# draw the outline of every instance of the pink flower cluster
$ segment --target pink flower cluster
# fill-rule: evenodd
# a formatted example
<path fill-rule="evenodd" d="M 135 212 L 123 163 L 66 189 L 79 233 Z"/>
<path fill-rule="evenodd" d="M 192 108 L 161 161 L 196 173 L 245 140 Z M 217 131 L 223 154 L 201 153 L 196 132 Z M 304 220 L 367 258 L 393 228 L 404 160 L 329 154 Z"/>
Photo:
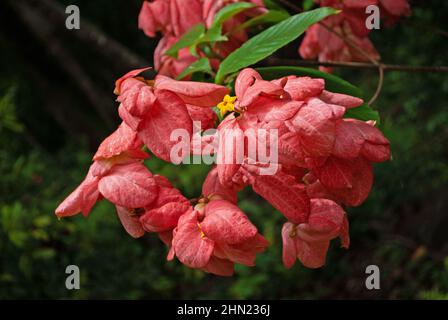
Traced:
<path fill-rule="evenodd" d="M 316 24 L 310 27 L 307 31 L 304 39 L 299 48 L 299 54 L 305 59 L 317 59 L 321 62 L 334 61 L 370 61 L 367 57 L 355 49 L 334 33 L 335 32 L 343 36 L 354 44 L 362 49 L 377 61 L 380 57 L 374 46 L 369 39 L 368 36 L 371 30 L 367 29 L 365 23 L 368 16 L 365 11 L 369 5 L 375 5 L 379 6 L 381 18 L 385 20 L 387 25 L 394 23 L 401 16 L 406 16 L 410 15 L 410 7 L 407 0 L 316 0 L 314 1 L 322 6 L 327 6 L 342 10 L 340 14 L 329 17 L 322 21 L 325 26 L 321 24 Z M 321 68 L 325 70 L 329 71 L 332 69 L 326 68 Z M 331 29 L 331 31 L 324 27 Z"/>
<path fill-rule="evenodd" d="M 241 2 L 240 0 L 154 0 L 152 1 L 144 1 L 139 16 L 139 28 L 143 30 L 148 37 L 155 37 L 158 31 L 163 35 L 154 53 L 154 65 L 159 74 L 175 77 L 181 73 L 185 68 L 198 59 L 198 56 L 208 56 L 198 48 L 195 56 L 190 52 L 189 48 L 180 49 L 177 59 L 166 55 L 165 52 L 173 45 L 192 27 L 203 22 L 206 28 L 210 28 L 216 13 L 225 6 L 232 3 Z M 248 39 L 247 32 L 243 29 L 237 28 L 249 17 L 253 17 L 266 12 L 264 5 L 262 0 L 250 0 L 255 6 L 233 17 L 225 22 L 223 26 L 223 33 L 228 37 L 228 41 L 222 41 L 218 42 L 212 47 L 213 55 L 209 60 L 213 68 L 217 69 L 220 61 L 240 46 Z"/>
<path fill-rule="evenodd" d="M 372 163 L 390 159 L 389 142 L 372 123 L 343 117 L 347 109 L 359 106 L 363 101 L 358 98 L 325 90 L 325 80 L 290 76 L 266 82 L 253 68 L 241 71 L 235 83 L 236 97 L 229 99 L 227 88 L 215 84 L 175 80 L 159 74 L 153 81 L 138 76 L 142 69 L 130 72 L 116 82 L 120 116 L 123 121 L 117 130 L 103 141 L 93 158 L 93 162 L 84 181 L 56 209 L 56 216 L 64 217 L 82 213 L 87 216 L 96 202 L 104 198 L 112 202 L 125 229 L 132 237 L 140 237 L 146 232 L 155 232 L 169 248 L 168 261 L 176 257 L 186 266 L 222 276 L 232 275 L 235 263 L 251 266 L 255 265 L 256 254 L 264 251 L 269 243 L 237 206 L 237 193 L 248 185 L 287 218 L 282 230 L 284 266 L 290 268 L 298 258 L 303 265 L 312 268 L 323 266 L 330 241 L 338 236 L 346 249 L 349 245 L 348 220 L 342 206 L 358 206 L 367 198 L 373 182 Z M 227 142 L 236 136 L 220 134 L 229 128 L 237 128 L 244 132 L 254 128 L 278 129 L 279 170 L 273 175 L 262 175 L 259 170 L 268 165 L 245 151 L 243 162 L 219 163 L 211 169 L 203 185 L 201 198 L 193 204 L 188 200 L 162 176 L 152 174 L 142 162 L 150 155 L 141 150 L 145 144 L 152 154 L 168 162 L 173 143 L 170 139 L 170 131 L 181 128 L 191 133 L 194 119 L 203 122 L 205 128 L 214 126 L 212 106 L 222 105 L 221 100 L 226 101 L 225 109 L 230 112 L 218 126 L 221 147 L 215 151 L 218 155 L 229 152 Z"/>

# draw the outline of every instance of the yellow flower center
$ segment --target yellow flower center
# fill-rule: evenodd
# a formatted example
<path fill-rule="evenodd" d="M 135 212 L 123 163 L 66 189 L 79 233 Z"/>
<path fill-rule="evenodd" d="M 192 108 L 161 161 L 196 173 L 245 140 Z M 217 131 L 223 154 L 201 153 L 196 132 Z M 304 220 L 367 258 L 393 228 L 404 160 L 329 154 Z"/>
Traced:
<path fill-rule="evenodd" d="M 290 238 L 295 238 L 297 235 L 297 225 L 295 224 L 294 223 L 293 227 L 290 232 L 289 235 Z"/>
<path fill-rule="evenodd" d="M 200 235 L 203 240 L 206 236 L 204 232 L 202 231 L 200 223 L 197 223 L 197 225 L 201 233 L 200 234 Z"/>
<path fill-rule="evenodd" d="M 231 97 L 233 96 L 226 95 L 223 100 L 223 101 L 218 104 L 217 106 L 220 111 L 221 116 L 223 116 L 228 112 L 234 111 L 234 104 L 237 98 L 236 96 Z"/>

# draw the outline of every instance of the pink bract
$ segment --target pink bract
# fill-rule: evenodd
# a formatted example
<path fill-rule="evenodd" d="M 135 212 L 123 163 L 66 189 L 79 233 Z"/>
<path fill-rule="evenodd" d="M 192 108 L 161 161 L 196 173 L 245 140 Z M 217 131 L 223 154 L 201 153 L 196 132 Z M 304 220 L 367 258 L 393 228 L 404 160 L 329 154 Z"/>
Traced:
<path fill-rule="evenodd" d="M 284 216 L 285 220 L 281 233 L 283 242 L 283 264 L 290 269 L 298 259 L 306 268 L 317 268 L 324 265 L 330 241 L 339 237 L 343 248 L 349 248 L 349 220 L 342 206 L 358 206 L 367 199 L 373 184 L 373 163 L 390 160 L 390 143 L 373 123 L 347 118 L 346 111 L 364 104 L 361 98 L 328 91 L 324 80 L 292 75 L 272 80 L 264 80 L 256 70 L 248 68 L 241 71 L 235 81 L 235 97 L 229 97 L 229 88 L 209 83 L 175 80 L 160 74 L 153 80 L 147 80 L 139 75 L 147 68 L 132 71 L 117 80 L 115 90 L 120 104 L 118 110 L 123 121 L 116 130 L 100 144 L 86 177 L 81 183 L 56 209 L 57 217 L 66 217 L 81 213 L 86 217 L 98 200 L 106 199 L 115 205 L 119 219 L 127 233 L 136 239 L 147 233 L 156 233 L 168 249 L 167 260 L 177 259 L 188 267 L 223 276 L 232 276 L 235 263 L 254 267 L 257 254 L 266 250 L 268 243 L 248 217 L 238 206 L 238 193 L 247 186 L 267 201 Z M 217 118 L 212 108 L 225 99 L 225 112 L 231 112 L 217 125 L 219 142 L 210 148 L 218 160 L 207 175 L 199 198 L 189 200 L 164 177 L 152 174 L 142 162 L 151 155 L 142 150 L 145 145 L 154 156 L 170 162 L 170 153 L 175 142 L 170 139 L 172 131 L 181 129 L 191 135 L 193 131 L 193 121 L 199 121 L 202 129 L 213 128 Z M 258 142 L 266 139 L 268 152 L 275 149 L 270 141 L 271 133 L 263 138 L 252 133 L 259 129 L 276 130 L 278 141 L 278 159 L 274 164 L 253 154 L 244 145 L 241 155 L 237 153 L 235 142 L 253 138 Z M 202 136 L 199 148 L 192 154 L 204 154 L 203 146 L 213 137 Z M 172 5 L 176 1 L 166 1 L 151 8 L 163 13 L 167 4 Z M 264 169 L 273 164 L 277 165 L 272 173 L 265 174 Z M 182 20 L 176 28 L 183 28 Z"/>

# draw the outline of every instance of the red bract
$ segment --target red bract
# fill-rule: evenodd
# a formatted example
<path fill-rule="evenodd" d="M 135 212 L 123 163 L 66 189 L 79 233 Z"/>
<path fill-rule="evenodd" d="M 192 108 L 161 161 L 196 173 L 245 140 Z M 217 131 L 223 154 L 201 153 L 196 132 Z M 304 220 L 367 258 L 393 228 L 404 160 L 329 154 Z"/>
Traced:
<path fill-rule="evenodd" d="M 193 56 L 188 48 L 183 48 L 179 50 L 177 58 L 174 58 L 165 54 L 165 52 L 173 46 L 173 45 L 180 39 L 174 36 L 169 36 L 167 35 L 160 40 L 157 46 L 154 51 L 154 66 L 156 70 L 158 70 L 159 74 L 175 77 L 179 75 L 183 70 L 198 59 L 197 57 Z"/>
<path fill-rule="evenodd" d="M 182 195 L 180 191 L 173 187 L 169 181 L 164 176 L 155 175 L 154 178 L 159 188 L 157 197 L 154 202 L 151 203 L 150 206 L 146 207 L 144 213 L 140 216 L 140 221 L 144 229 L 149 232 L 155 232 L 159 233 L 173 230 L 177 225 L 179 217 L 186 213 L 191 211 L 192 208 L 190 202 Z"/>
<path fill-rule="evenodd" d="M 299 53 L 303 59 L 316 59 L 320 62 L 335 61 L 371 61 L 366 56 L 352 46 L 348 45 L 341 37 L 333 33 L 332 30 L 345 37 L 355 45 L 359 47 L 373 59 L 378 60 L 380 56 L 367 36 L 356 35 L 356 31 L 352 27 L 342 16 L 333 16 L 326 19 L 322 22 L 325 26 L 318 24 L 311 26 L 307 31 L 304 39 L 299 48 Z M 356 24 L 363 24 L 366 18 L 361 18 Z M 331 68 L 321 67 L 321 71 L 331 71 Z M 332 31 L 328 30 L 327 27 L 331 29 Z M 365 29 L 364 26 L 361 30 Z"/>
<path fill-rule="evenodd" d="M 303 223 L 297 224 L 290 222 L 285 223 L 282 229 L 283 249 L 283 262 L 286 268 L 292 268 L 297 258 L 305 266 L 309 268 L 318 268 L 324 265 L 330 241 L 339 236 L 342 240 L 342 246 L 347 248 L 349 244 L 348 231 L 348 221 L 342 208 L 332 201 L 325 199 L 312 199 L 310 203 L 311 207 L 310 214 L 307 221 Z"/>
<path fill-rule="evenodd" d="M 190 202 L 175 188 L 171 184 L 165 177 L 158 175 L 153 176 L 153 177 L 158 188 L 157 197 L 147 206 L 135 209 L 129 209 L 121 207 L 117 207 L 117 211 L 121 222 L 128 233 L 135 238 L 142 236 L 146 232 L 153 232 L 158 233 L 162 241 L 171 247 L 172 231 L 177 225 L 179 218 L 186 213 L 191 212 L 192 208 Z"/>
<path fill-rule="evenodd" d="M 178 141 L 171 141 L 170 135 L 174 130 L 182 129 L 191 136 L 193 131 L 193 120 L 204 122 L 206 127 L 215 121 L 215 117 L 210 114 L 211 110 L 228 92 L 227 88 L 215 84 L 185 81 L 177 81 L 159 74 L 153 81 L 147 81 L 142 78 L 134 78 L 145 69 L 129 73 L 117 81 L 116 91 L 119 95 L 118 99 L 121 103 L 119 109 L 120 116 L 133 130 L 137 131 L 139 137 L 156 156 L 166 161 L 170 161 L 170 150 Z"/>
<path fill-rule="evenodd" d="M 353 119 L 343 119 L 336 122 L 335 138 L 335 142 L 330 156 L 325 159 L 308 159 L 309 167 L 314 176 L 318 178 L 318 182 L 314 181 L 313 183 L 321 184 L 324 189 L 345 204 L 352 206 L 360 205 L 368 196 L 373 182 L 373 175 L 371 162 L 382 162 L 390 159 L 390 150 L 388 141 L 377 128 L 368 123 Z"/>
<path fill-rule="evenodd" d="M 60 217 L 71 216 L 81 212 L 87 216 L 95 203 L 103 197 L 116 205 L 121 221 L 122 213 L 121 207 L 131 209 L 143 207 L 149 205 L 157 196 L 158 189 L 151 173 L 140 161 L 148 156 L 148 155 L 140 150 L 141 142 L 133 131 L 122 122 L 119 128 L 102 143 L 94 157 L 94 162 L 91 166 L 85 179 L 78 188 L 74 191 L 60 204 L 56 210 L 56 215 Z"/>
<path fill-rule="evenodd" d="M 192 26 L 202 23 L 208 28 L 212 26 L 216 13 L 227 5 L 232 3 L 241 2 L 240 0 L 155 0 L 153 1 L 144 1 L 139 16 L 139 28 L 143 30 L 148 37 L 155 37 L 157 32 L 161 32 L 162 37 L 154 53 L 154 64 L 159 74 L 176 77 L 189 65 L 198 59 L 194 56 L 187 47 L 179 50 L 177 59 L 166 55 L 165 52 L 185 34 Z M 212 47 L 213 52 L 212 56 L 223 58 L 227 56 L 236 49 L 240 47 L 248 38 L 246 30 L 238 28 L 248 18 L 256 16 L 267 12 L 262 0 L 251 0 L 255 7 L 247 10 L 225 21 L 222 27 L 222 32 L 227 36 L 228 40 L 216 42 Z M 215 70 L 219 65 L 220 60 L 214 57 L 209 59 L 211 65 Z M 198 49 L 197 56 L 207 57 L 206 54 Z"/>
<path fill-rule="evenodd" d="M 378 60 L 380 57 L 370 40 L 367 38 L 370 31 L 365 24 L 367 17 L 365 10 L 368 5 L 379 5 L 381 18 L 384 18 L 389 25 L 396 21 L 400 16 L 408 16 L 410 13 L 410 8 L 407 0 L 365 0 L 361 1 L 353 0 L 314 0 L 322 6 L 329 6 L 343 11 L 340 14 L 326 18 L 321 24 L 317 24 L 309 28 L 303 41 L 300 46 L 299 52 L 303 59 L 317 59 L 321 62 L 332 61 L 369 61 L 372 59 Z M 370 59 L 353 46 L 359 47 L 370 56 Z M 353 45 L 347 44 L 341 36 L 349 40 Z M 331 68 L 322 67 L 322 70 L 331 71 Z"/>
<path fill-rule="evenodd" d="M 202 21 L 202 5 L 200 0 L 157 0 L 153 1 L 144 1 L 139 16 L 139 28 L 143 30 L 148 37 L 155 37 L 156 33 L 160 31 L 165 34 L 171 34 L 178 37 L 185 33 L 193 26 Z"/>
<path fill-rule="evenodd" d="M 358 98 L 325 90 L 325 80 L 291 76 L 267 82 L 253 69 L 245 69 L 239 75 L 235 83 L 236 100 L 232 102 L 233 108 L 239 115 L 230 115 L 220 124 L 219 129 L 236 128 L 244 131 L 252 128 L 264 128 L 279 129 L 279 160 L 280 168 L 274 175 L 260 175 L 259 170 L 265 164 L 246 158 L 242 163 L 218 164 L 217 169 L 221 186 L 228 187 L 242 185 L 249 185 L 259 194 L 268 201 L 291 222 L 284 227 L 290 231 L 292 225 L 302 225 L 306 230 L 307 222 L 314 228 L 320 228 L 312 223 L 313 211 L 335 213 L 343 217 L 332 232 L 326 234 L 325 241 L 307 241 L 304 237 L 289 241 L 285 244 L 306 266 L 317 267 L 323 264 L 330 239 L 338 235 L 344 238 L 344 243 L 348 245 L 348 221 L 338 203 L 354 206 L 360 205 L 368 196 L 373 182 L 372 162 L 381 162 L 390 159 L 389 142 L 372 123 L 343 118 L 346 110 L 360 105 L 364 102 Z M 222 108 L 233 110 L 227 104 Z M 227 151 L 217 150 L 223 154 Z"/>
<path fill-rule="evenodd" d="M 241 190 L 245 186 L 243 185 L 232 184 L 230 187 L 224 185 L 220 182 L 219 175 L 217 168 L 218 167 L 214 167 L 208 174 L 203 184 L 202 189 L 202 195 L 209 198 L 212 197 L 217 198 L 221 198 L 229 201 L 235 204 L 237 203 L 237 192 Z"/>
<path fill-rule="evenodd" d="M 173 251 L 180 261 L 191 268 L 198 268 L 208 272 L 226 276 L 233 275 L 233 264 L 238 263 L 250 266 L 254 266 L 256 253 L 263 252 L 267 245 L 267 241 L 258 233 L 257 229 L 239 209 L 235 204 L 223 199 L 209 200 L 207 197 L 205 203 L 199 203 L 194 211 L 181 217 L 177 227 L 174 231 L 173 244 Z"/>
<path fill-rule="evenodd" d="M 215 84 L 175 80 L 159 74 L 153 81 L 138 76 L 145 68 L 130 72 L 116 82 L 120 116 L 124 121 L 99 147 L 86 178 L 76 190 L 59 205 L 55 213 L 61 217 L 82 213 L 87 216 L 96 201 L 105 198 L 115 204 L 120 221 L 128 233 L 135 238 L 140 237 L 146 232 L 156 233 L 169 248 L 167 259 L 171 260 L 176 256 L 181 262 L 189 267 L 224 276 L 232 275 L 235 263 L 251 266 L 255 265 L 256 254 L 264 251 L 269 243 L 238 207 L 236 194 L 248 185 L 288 219 L 282 229 L 283 247 L 283 262 L 288 269 L 299 259 L 304 266 L 314 268 L 323 266 L 330 241 L 337 237 L 341 237 L 342 247 L 349 246 L 348 219 L 341 205 L 358 206 L 367 198 L 373 183 L 373 163 L 390 159 L 390 143 L 372 123 L 346 118 L 346 110 L 360 106 L 364 102 L 357 97 L 326 91 L 324 80 L 307 77 L 288 76 L 269 81 L 265 80 L 253 69 L 246 69 L 240 72 L 235 83 L 235 97 L 229 96 L 227 88 Z M 213 109 L 216 105 L 223 116 L 230 112 L 219 125 L 217 134 L 200 136 L 199 150 L 193 150 L 193 154 L 206 154 L 206 149 L 216 155 L 217 163 L 210 171 L 204 182 L 200 199 L 189 201 L 162 176 L 152 174 L 142 163 L 149 155 L 142 151 L 143 143 L 159 158 L 169 161 L 172 147 L 178 142 L 170 140 L 173 131 L 181 129 L 191 136 L 193 129 L 193 121 L 200 121 L 202 129 L 213 128 L 216 118 Z M 271 159 L 261 156 L 246 144 L 247 140 L 266 143 L 266 153 L 279 151 L 278 158 Z M 215 137 L 219 137 L 219 144 L 208 145 Z M 273 165 L 273 171 L 265 171 Z"/>

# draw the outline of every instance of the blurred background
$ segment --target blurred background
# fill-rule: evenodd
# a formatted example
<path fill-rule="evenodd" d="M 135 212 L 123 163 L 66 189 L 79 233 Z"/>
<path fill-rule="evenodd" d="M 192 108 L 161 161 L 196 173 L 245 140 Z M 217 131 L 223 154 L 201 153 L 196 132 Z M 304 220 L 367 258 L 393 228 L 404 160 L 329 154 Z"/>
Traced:
<path fill-rule="evenodd" d="M 352 242 L 350 250 L 340 249 L 337 241 L 333 241 L 325 268 L 315 270 L 306 269 L 297 264 L 289 272 L 282 266 L 280 231 L 284 218 L 267 203 L 248 189 L 239 196 L 240 205 L 270 242 L 268 250 L 257 258 L 257 266 L 253 268 L 237 266 L 234 278 L 221 278 L 186 268 L 177 261 L 165 262 L 166 248 L 155 235 L 149 234 L 138 240 L 130 238 L 123 229 L 112 206 L 104 201 L 96 205 L 88 219 L 79 216 L 59 221 L 54 215 L 54 209 L 83 179 L 98 143 L 114 130 L 119 121 L 113 88 L 115 79 L 133 68 L 152 64 L 152 54 L 158 39 L 148 39 L 137 27 L 137 18 L 141 4 L 141 0 L 38 0 L 7 0 L 0 3 L 0 298 L 96 298 L 101 299 L 168 298 L 341 299 L 345 298 L 388 299 L 448 299 L 448 168 L 447 164 L 448 126 L 448 74 L 387 72 L 382 92 L 374 107 L 381 112 L 381 128 L 392 144 L 393 161 L 375 166 L 375 185 L 369 198 L 361 207 L 348 209 Z M 413 65 L 448 65 L 447 2 L 442 0 L 411 1 L 413 15 L 391 28 L 374 31 L 371 36 L 385 63 Z M 197 196 L 208 167 L 197 165 L 175 167 L 150 159 L 149 168 L 167 177 L 190 198 Z M 334 73 L 362 88 L 368 98 L 373 94 L 378 80 L 376 70 L 336 69 Z M 71 32 L 65 28 L 65 7 L 68 3 L 78 5 L 81 12 L 81 30 Z M 365 289 L 365 267 L 372 264 L 378 265 L 381 271 L 381 291 Z M 65 288 L 65 267 L 71 264 L 79 266 L 81 273 L 81 289 L 70 291 Z M 278 57 L 298 59 L 296 42 L 279 52 Z"/>

